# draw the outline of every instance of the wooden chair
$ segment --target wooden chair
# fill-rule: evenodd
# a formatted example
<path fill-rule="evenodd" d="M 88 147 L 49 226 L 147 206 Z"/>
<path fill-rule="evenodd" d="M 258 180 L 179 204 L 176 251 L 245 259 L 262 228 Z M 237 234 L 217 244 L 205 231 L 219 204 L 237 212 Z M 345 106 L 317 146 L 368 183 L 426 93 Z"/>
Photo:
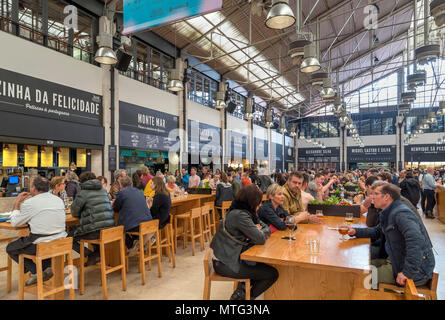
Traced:
<path fill-rule="evenodd" d="M 437 300 L 437 293 L 438 279 L 439 275 L 437 272 L 433 272 L 433 276 L 431 280 L 429 280 L 427 284 L 421 286 L 417 286 L 417 291 L 425 296 L 426 300 Z M 381 283 L 380 285 L 379 283 L 379 291 L 384 291 L 389 289 L 392 290 L 400 290 L 400 287 L 399 287 L 395 285 Z"/>
<path fill-rule="evenodd" d="M 212 257 L 213 259 L 213 250 L 209 248 L 206 253 L 204 259 L 205 282 L 204 285 L 203 300 L 210 300 L 211 288 L 211 282 L 214 281 L 226 281 L 224 282 L 230 281 L 234 282 L 234 289 L 235 291 L 239 282 L 244 282 L 246 290 L 246 300 L 250 300 L 250 279 L 238 279 L 221 276 L 214 271 L 213 266 Z"/>
<path fill-rule="evenodd" d="M 416 287 L 412 279 L 407 279 L 404 291 L 400 291 L 399 287 L 398 290 L 393 290 L 390 292 L 373 290 L 361 288 L 354 289 L 351 299 L 354 300 L 425 300 L 425 296 L 417 291 Z"/>
<path fill-rule="evenodd" d="M 142 285 L 145 285 L 146 281 L 146 277 L 145 266 L 146 262 L 150 262 L 150 271 L 151 269 L 151 260 L 158 259 L 158 277 L 162 277 L 161 250 L 160 241 L 156 241 L 156 254 L 152 255 L 151 244 L 151 237 L 148 241 L 148 247 L 145 251 L 144 244 L 144 236 L 148 237 L 148 235 L 154 233 L 157 239 L 159 239 L 159 220 L 154 220 L 140 223 L 139 228 L 139 232 L 127 232 L 128 235 L 137 236 L 139 237 L 139 249 L 138 253 L 133 256 L 138 256 L 139 266 L 139 272 L 141 273 L 142 281 Z M 129 258 L 131 257 L 127 252 L 126 259 L 126 270 L 128 273 L 129 267 Z M 147 256 L 144 254 L 147 253 Z"/>
<path fill-rule="evenodd" d="M 201 252 L 204 250 L 204 245 L 202 223 L 202 217 L 201 208 L 194 208 L 189 212 L 175 216 L 175 227 L 178 220 L 183 220 L 184 229 L 182 234 L 178 234 L 183 237 L 183 248 L 185 249 L 187 245 L 188 238 L 190 238 L 192 243 L 192 255 L 195 256 L 195 240 L 199 238 Z M 198 223 L 197 230 L 195 228 L 195 221 L 199 222 Z"/>
<path fill-rule="evenodd" d="M 207 241 L 211 241 L 212 237 L 211 228 L 211 224 L 210 211 L 208 206 L 203 206 L 202 208 L 201 206 L 202 219 L 203 233 L 204 239 L 207 243 Z"/>
<path fill-rule="evenodd" d="M 108 299 L 107 282 L 106 276 L 110 273 L 121 270 L 122 284 L 122 290 L 126 291 L 126 268 L 125 264 L 126 260 L 125 255 L 124 234 L 124 230 L 123 226 L 118 226 L 116 227 L 101 230 L 99 239 L 90 240 L 80 239 L 80 294 L 84 295 L 85 273 L 85 269 L 96 268 L 100 268 L 101 272 L 101 276 L 103 293 L 103 299 Z M 100 264 L 85 267 L 84 246 L 86 244 L 95 244 L 100 246 Z M 106 265 L 106 256 L 105 245 L 114 243 L 119 241 L 119 246 L 116 246 L 116 249 L 119 248 L 120 264 L 111 267 Z"/>
<path fill-rule="evenodd" d="M 210 201 L 212 202 L 205 202 L 204 205 L 209 207 L 210 219 L 210 226 L 212 234 L 212 236 L 215 235 L 216 232 L 217 220 L 220 220 L 216 218 L 216 213 L 214 205 L 214 202 Z"/>
<path fill-rule="evenodd" d="M 221 218 L 225 218 L 224 217 L 226 213 L 229 209 L 231 205 L 232 201 L 223 201 L 222 204 L 222 206 L 220 207 L 215 206 L 215 208 L 221 210 Z M 219 217 L 218 218 L 219 220 Z"/>
<path fill-rule="evenodd" d="M 48 296 L 53 296 L 54 299 L 56 294 L 62 292 L 67 289 L 64 283 L 64 264 L 63 262 L 66 255 L 69 268 L 69 283 L 70 299 L 74 300 L 75 296 L 74 289 L 74 274 L 72 253 L 73 239 L 74 238 L 70 237 L 47 242 L 39 243 L 38 242 L 35 255 L 20 254 L 19 259 L 19 300 L 24 300 L 24 291 L 31 293 L 36 294 L 38 300 L 42 300 Z M 30 259 L 36 264 L 37 274 L 37 284 L 26 287 L 25 286 L 24 259 Z M 47 259 L 52 259 L 52 269 L 54 273 L 53 279 L 48 282 L 52 282 L 52 285 L 44 284 L 43 277 L 42 262 Z M 59 259 L 58 267 L 55 266 L 55 259 Z M 59 279 L 59 283 L 55 283 L 55 279 Z"/>
<path fill-rule="evenodd" d="M 173 218 L 171 215 L 170 218 L 169 223 L 164 226 L 159 232 L 161 241 L 159 241 L 159 236 L 156 241 L 156 242 L 160 242 L 161 254 L 161 260 L 162 258 L 162 251 L 165 249 L 169 258 L 169 262 L 173 262 L 172 263 L 173 268 L 175 268 L 175 251 L 174 244 L 172 222 Z M 151 270 L 151 262 L 149 262 L 149 270 Z M 149 250 L 151 250 L 151 242 L 149 245 Z"/>
<path fill-rule="evenodd" d="M 6 271 L 7 273 L 7 292 L 9 293 L 11 292 L 12 284 L 12 259 L 11 259 L 8 254 L 7 261 L 7 265 L 6 267 L 2 267 L 0 268 L 0 272 Z M 13 237 L 6 237 L 0 236 L 0 243 L 7 242 L 8 244 L 12 242 L 15 238 Z"/>

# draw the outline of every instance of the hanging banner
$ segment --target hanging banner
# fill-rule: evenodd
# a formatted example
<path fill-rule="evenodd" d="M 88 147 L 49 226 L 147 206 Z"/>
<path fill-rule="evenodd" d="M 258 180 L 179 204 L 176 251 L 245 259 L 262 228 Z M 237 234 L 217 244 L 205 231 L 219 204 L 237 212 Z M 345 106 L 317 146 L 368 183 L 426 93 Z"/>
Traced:
<path fill-rule="evenodd" d="M 51 147 L 42 147 L 41 156 L 41 167 L 53 167 L 53 148 Z"/>
<path fill-rule="evenodd" d="M 23 166 L 28 167 L 38 167 L 38 146 L 26 145 L 25 154 L 25 162 L 24 160 L 25 165 Z"/>
<path fill-rule="evenodd" d="M 349 163 L 354 162 L 396 162 L 396 146 L 387 145 L 385 146 L 381 145 L 379 146 L 368 146 L 363 148 L 359 147 L 347 147 L 347 159 Z"/>
<path fill-rule="evenodd" d="M 67 168 L 70 166 L 69 159 L 69 148 L 59 148 L 58 161 L 59 167 L 63 168 Z"/>
<path fill-rule="evenodd" d="M 8 148 L 7 149 L 3 148 L 3 167 L 17 167 L 17 145 L 15 144 L 8 144 Z"/>
<path fill-rule="evenodd" d="M 83 168 L 87 166 L 86 163 L 86 149 L 77 149 L 76 151 L 77 167 Z"/>
<path fill-rule="evenodd" d="M 125 35 L 175 21 L 211 12 L 222 8 L 222 0 L 177 0 L 173 1 L 169 0 L 140 0 L 136 1 L 132 0 L 123 0 L 124 29 L 123 34 Z"/>
<path fill-rule="evenodd" d="M 422 145 L 413 145 L 405 146 L 405 162 L 420 162 L 424 161 L 433 162 L 440 162 L 445 160 L 445 146 L 441 145 L 429 144 Z"/>

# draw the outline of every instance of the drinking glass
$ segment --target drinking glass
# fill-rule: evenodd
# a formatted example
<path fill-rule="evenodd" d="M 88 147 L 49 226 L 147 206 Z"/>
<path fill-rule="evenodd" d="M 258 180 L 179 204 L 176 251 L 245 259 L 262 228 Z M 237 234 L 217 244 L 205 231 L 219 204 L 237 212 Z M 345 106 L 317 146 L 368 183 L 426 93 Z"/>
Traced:
<path fill-rule="evenodd" d="M 319 253 L 320 241 L 319 239 L 312 239 L 309 241 L 310 247 L 310 253 L 313 254 L 317 254 Z"/>
<path fill-rule="evenodd" d="M 289 242 L 293 241 L 292 234 L 292 232 L 296 229 L 297 225 L 294 216 L 287 216 L 285 222 L 286 225 L 289 231 Z"/>
<path fill-rule="evenodd" d="M 337 228 L 338 228 L 338 231 L 340 234 L 341 235 L 339 239 L 342 241 L 346 241 L 348 239 L 344 236 L 347 235 L 349 228 L 347 224 L 339 224 Z"/>
<path fill-rule="evenodd" d="M 73 197 L 68 197 L 68 205 L 70 208 L 73 202 Z"/>
<path fill-rule="evenodd" d="M 349 212 L 347 212 L 345 216 L 345 219 L 346 223 L 351 224 L 353 223 L 353 213 Z"/>
<path fill-rule="evenodd" d="M 323 210 L 316 210 L 316 216 L 319 217 L 323 217 Z"/>

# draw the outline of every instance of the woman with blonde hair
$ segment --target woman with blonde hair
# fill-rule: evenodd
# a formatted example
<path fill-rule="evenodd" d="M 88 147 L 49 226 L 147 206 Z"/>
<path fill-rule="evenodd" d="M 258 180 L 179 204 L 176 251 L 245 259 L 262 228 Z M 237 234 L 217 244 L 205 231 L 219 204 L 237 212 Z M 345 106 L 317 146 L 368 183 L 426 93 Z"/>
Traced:
<path fill-rule="evenodd" d="M 69 205 L 69 201 L 67 193 L 65 190 L 66 185 L 65 182 L 65 178 L 62 176 L 56 176 L 51 179 L 50 185 L 50 189 L 49 193 L 50 193 L 57 196 L 63 200 L 65 207 L 65 209 L 68 209 Z"/>
<path fill-rule="evenodd" d="M 155 176 L 151 181 L 151 187 L 154 192 L 154 196 L 148 199 L 147 203 L 151 211 L 152 218 L 159 220 L 159 229 L 161 229 L 168 224 L 170 219 L 171 203 L 170 193 L 161 177 Z"/>
<path fill-rule="evenodd" d="M 176 178 L 172 175 L 170 175 L 167 180 L 167 187 L 170 192 L 174 194 L 178 194 L 182 192 L 181 191 L 178 186 L 177 186 L 175 182 L 176 182 Z"/>
<path fill-rule="evenodd" d="M 148 168 L 149 167 L 143 166 L 139 169 L 141 172 L 141 179 L 145 187 L 147 185 L 149 181 L 154 177 L 150 175 L 150 172 Z"/>
<path fill-rule="evenodd" d="M 258 211 L 258 215 L 261 221 L 270 226 L 272 233 L 274 228 L 278 230 L 286 230 L 285 218 L 290 215 L 282 206 L 285 198 L 284 193 L 284 188 L 278 184 L 273 184 L 268 187 L 266 192 L 266 196 L 268 200 L 264 201 L 262 205 Z"/>

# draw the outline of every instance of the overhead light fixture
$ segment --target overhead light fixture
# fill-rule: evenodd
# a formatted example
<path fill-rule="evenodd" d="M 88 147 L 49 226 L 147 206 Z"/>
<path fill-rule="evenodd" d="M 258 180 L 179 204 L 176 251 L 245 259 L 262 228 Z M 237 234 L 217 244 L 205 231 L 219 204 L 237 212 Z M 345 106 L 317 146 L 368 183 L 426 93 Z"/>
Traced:
<path fill-rule="evenodd" d="M 327 72 L 319 71 L 320 72 L 315 72 L 311 74 L 310 79 L 311 85 L 315 87 L 319 87 L 323 86 L 324 82 L 324 80 L 328 78 L 328 76 L 329 76 Z"/>
<path fill-rule="evenodd" d="M 445 25 L 445 0 L 432 0 L 430 4 L 430 15 L 434 17 L 434 20 L 437 27 L 441 27 L 441 26 Z"/>
<path fill-rule="evenodd" d="M 289 135 L 292 137 L 298 136 L 297 135 L 297 128 L 295 124 L 291 127 L 291 130 Z"/>
<path fill-rule="evenodd" d="M 283 114 L 280 121 L 281 122 L 280 125 L 280 133 L 284 134 L 287 133 L 286 122 L 285 116 Z"/>
<path fill-rule="evenodd" d="M 271 128 L 273 125 L 273 118 L 271 106 L 266 109 L 265 120 L 265 125 L 267 128 Z"/>
<path fill-rule="evenodd" d="M 215 94 L 215 102 L 216 100 L 215 107 L 216 109 L 221 110 L 227 107 L 226 101 L 228 100 L 228 86 L 226 83 L 222 82 L 220 82 L 219 85 L 219 89 Z"/>
<path fill-rule="evenodd" d="M 332 87 L 331 79 L 329 75 L 328 76 L 323 82 L 323 88 L 320 92 L 320 94 L 321 98 L 325 99 L 329 99 L 334 98 L 335 94 L 335 90 Z"/>
<path fill-rule="evenodd" d="M 306 73 L 311 73 L 320 70 L 321 66 L 319 61 L 317 57 L 316 49 L 316 45 L 314 42 L 304 47 L 304 59 L 301 64 L 300 69 L 301 72 Z"/>
<path fill-rule="evenodd" d="M 265 23 L 268 28 L 275 29 L 284 29 L 290 27 L 297 21 L 292 10 L 289 5 L 289 0 L 272 0 L 272 6 L 267 15 Z"/>
<path fill-rule="evenodd" d="M 307 136 L 306 140 L 309 144 L 310 143 L 312 142 L 311 137 L 312 136 Z"/>
<path fill-rule="evenodd" d="M 437 115 L 444 116 L 445 114 L 445 101 L 441 101 L 439 104 L 439 108 L 437 112 Z"/>
<path fill-rule="evenodd" d="M 91 151 L 89 148 L 86 153 L 88 156 L 91 156 Z"/>
<path fill-rule="evenodd" d="M 175 62 L 176 63 L 176 67 L 175 68 L 171 70 L 170 76 L 170 80 L 168 84 L 168 90 L 174 92 L 179 92 L 184 90 L 183 80 L 184 78 L 184 70 L 188 68 L 188 63 L 180 58 L 177 58 Z"/>
<path fill-rule="evenodd" d="M 254 106 L 254 102 L 253 95 L 249 93 L 249 97 L 247 98 L 245 111 L 244 115 L 247 120 L 250 120 L 254 118 L 254 109 L 253 111 Z"/>
<path fill-rule="evenodd" d="M 407 92 L 403 92 L 401 95 L 401 99 L 403 103 L 411 103 L 415 101 L 416 97 L 416 92 L 414 91 L 409 91 Z"/>
<path fill-rule="evenodd" d="M 4 151 L 5 150 L 8 150 L 9 148 L 9 146 L 6 142 L 3 146 Z"/>
<path fill-rule="evenodd" d="M 300 135 L 299 139 L 301 140 L 305 140 L 305 137 L 303 132 L 301 132 Z"/>
<path fill-rule="evenodd" d="M 436 124 L 437 122 L 436 116 L 434 112 L 429 112 L 428 118 L 427 121 L 429 124 Z"/>
<path fill-rule="evenodd" d="M 99 17 L 99 34 L 96 40 L 99 46 L 99 48 L 96 53 L 94 59 L 98 63 L 108 65 L 113 65 L 117 63 L 118 59 L 113 49 L 113 36 L 116 31 L 116 25 L 105 16 Z"/>
<path fill-rule="evenodd" d="M 423 119 L 422 122 L 421 129 L 425 130 L 429 129 L 429 124 L 427 120 L 428 119 Z"/>
<path fill-rule="evenodd" d="M 442 138 L 438 138 L 438 140 L 436 142 L 437 145 L 439 145 L 443 144 L 443 139 Z"/>

